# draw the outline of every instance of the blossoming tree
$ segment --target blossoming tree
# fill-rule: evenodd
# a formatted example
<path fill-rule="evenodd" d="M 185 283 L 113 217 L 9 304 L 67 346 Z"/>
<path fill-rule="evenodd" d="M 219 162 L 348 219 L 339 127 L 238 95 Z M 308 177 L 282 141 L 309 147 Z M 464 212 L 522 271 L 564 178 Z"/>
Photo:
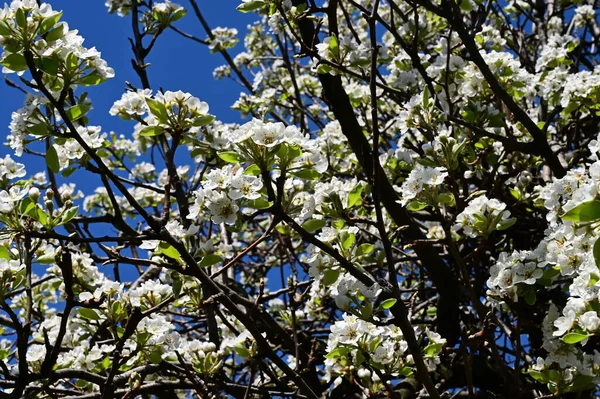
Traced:
<path fill-rule="evenodd" d="M 89 115 L 95 86 L 119 77 L 49 3 L 15 0 L 0 10 L 0 63 L 9 83 L 24 97 L 24 107 L 13 113 L 6 143 L 11 153 L 0 159 L 0 398 L 171 398 L 175 397 L 292 398 L 479 398 L 593 398 L 600 382 L 600 136 L 600 31 L 595 2 L 466 0 L 245 0 L 234 10 L 257 15 L 241 46 L 236 28 L 211 28 L 196 0 L 183 5 L 149 0 L 107 0 L 108 12 L 131 20 L 132 65 L 140 81 L 125 84 L 108 113 L 130 122 L 131 131 L 107 135 Z M 226 62 L 213 73 L 216 79 L 235 79 L 243 90 L 233 107 L 245 120 L 240 124 L 222 123 L 209 113 L 209 104 L 180 88 L 166 92 L 148 78 L 146 58 L 167 29 L 192 46 L 207 46 Z M 177 27 L 180 19 L 195 19 L 207 37 L 196 37 Z M 99 182 L 96 191 L 83 193 L 76 185 L 85 179 Z M 43 158 L 46 170 L 30 170 L 28 159 Z"/>

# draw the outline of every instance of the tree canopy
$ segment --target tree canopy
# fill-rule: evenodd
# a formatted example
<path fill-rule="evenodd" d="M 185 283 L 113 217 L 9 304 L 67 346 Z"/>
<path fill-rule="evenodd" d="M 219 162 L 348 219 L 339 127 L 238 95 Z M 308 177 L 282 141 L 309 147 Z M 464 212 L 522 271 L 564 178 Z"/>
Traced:
<path fill-rule="evenodd" d="M 9 152 L 0 162 L 0 398 L 360 398 L 593 398 L 600 383 L 600 269 L 600 30 L 597 1 L 527 0 L 246 0 L 226 12 L 254 13 L 256 20 L 242 37 L 235 27 L 212 27 L 199 1 L 107 0 L 107 12 L 132 21 L 128 49 L 138 81 L 124 83 L 111 108 L 103 111 L 129 122 L 129 131 L 105 133 L 91 115 L 95 87 L 118 77 L 97 48 L 88 48 L 75 28 L 86 20 L 65 22 L 51 4 L 33 0 L 15 0 L 0 10 L 0 62 L 13 95 L 23 97 L 25 106 L 13 112 L 6 143 Z M 242 91 L 233 106 L 243 122 L 226 124 L 210 113 L 211 96 L 201 99 L 181 87 L 163 91 L 160 76 L 150 79 L 148 57 L 168 30 L 193 51 L 204 45 L 225 63 L 214 71 L 214 79 L 236 81 Z M 196 33 L 181 29 L 181 19 L 196 21 Z M 85 193 L 77 185 L 85 181 L 98 187 Z"/>

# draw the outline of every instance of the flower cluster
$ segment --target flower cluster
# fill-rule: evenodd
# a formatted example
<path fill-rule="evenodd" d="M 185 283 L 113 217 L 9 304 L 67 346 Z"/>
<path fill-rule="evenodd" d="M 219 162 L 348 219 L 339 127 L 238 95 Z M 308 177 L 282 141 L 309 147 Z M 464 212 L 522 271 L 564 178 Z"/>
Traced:
<path fill-rule="evenodd" d="M 488 199 L 484 194 L 470 201 L 467 207 L 456 217 L 456 221 L 452 228 L 455 232 L 462 229 L 467 236 L 472 237 L 482 236 L 486 238 L 494 231 L 507 229 L 516 222 L 516 218 L 510 218 L 510 211 L 506 210 L 506 204 L 496 199 Z"/>
<path fill-rule="evenodd" d="M 156 93 L 153 98 L 150 89 L 126 92 L 118 101 L 113 104 L 110 111 L 111 115 L 116 115 L 126 120 L 134 120 L 139 122 L 135 129 L 137 134 L 143 137 L 153 137 L 167 133 L 172 136 L 198 131 L 200 127 L 212 122 L 215 118 L 208 114 L 209 108 L 208 104 L 189 94 L 181 91 L 174 92 L 170 91 Z"/>
<path fill-rule="evenodd" d="M 409 202 L 416 201 L 426 204 L 437 203 L 437 196 L 439 192 L 438 187 L 443 183 L 445 178 L 448 176 L 448 172 L 442 167 L 429 167 L 416 164 L 400 188 L 401 200 L 398 202 L 406 206 Z"/>

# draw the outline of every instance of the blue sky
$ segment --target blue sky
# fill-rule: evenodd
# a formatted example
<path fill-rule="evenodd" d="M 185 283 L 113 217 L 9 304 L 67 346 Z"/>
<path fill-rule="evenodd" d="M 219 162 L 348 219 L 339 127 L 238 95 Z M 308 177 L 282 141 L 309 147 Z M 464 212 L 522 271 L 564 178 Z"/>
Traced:
<path fill-rule="evenodd" d="M 77 29 L 84 38 L 86 47 L 95 47 L 102 52 L 102 56 L 115 71 L 116 77 L 98 86 L 87 88 L 94 107 L 90 114 L 90 124 L 102 126 L 104 131 L 113 131 L 127 135 L 131 134 L 132 124 L 110 116 L 108 111 L 113 102 L 119 99 L 124 90 L 126 80 L 138 87 L 142 86 L 131 66 L 132 53 L 128 40 L 131 35 L 131 17 L 123 18 L 113 14 L 109 14 L 103 0 L 50 0 L 54 9 L 64 11 L 62 20 L 67 22 L 71 29 Z M 189 92 L 210 104 L 211 112 L 220 120 L 230 122 L 239 121 L 239 114 L 229 108 L 239 96 L 242 87 L 231 81 L 217 81 L 211 76 L 214 68 L 225 63 L 220 54 L 211 54 L 207 47 L 183 38 L 173 31 L 167 30 L 160 38 L 147 59 L 151 65 L 148 70 L 151 86 L 156 91 L 161 87 L 165 90 L 181 90 Z M 237 0 L 206 1 L 199 0 L 198 4 L 212 28 L 219 26 L 237 28 L 240 32 L 240 43 L 231 51 L 234 55 L 243 50 L 243 36 L 247 25 L 253 22 L 255 15 L 241 13 L 234 8 L 241 2 Z M 3 77 L 0 86 L 0 134 L 3 143 L 7 133 L 11 113 L 22 106 L 24 95 L 6 85 Z M 189 9 L 188 14 L 181 20 L 177 22 L 177 27 L 202 39 L 207 37 L 186 0 L 175 1 Z M 8 154 L 10 150 L 2 146 L 0 155 Z M 10 74 L 9 78 L 18 81 L 16 74 Z"/>

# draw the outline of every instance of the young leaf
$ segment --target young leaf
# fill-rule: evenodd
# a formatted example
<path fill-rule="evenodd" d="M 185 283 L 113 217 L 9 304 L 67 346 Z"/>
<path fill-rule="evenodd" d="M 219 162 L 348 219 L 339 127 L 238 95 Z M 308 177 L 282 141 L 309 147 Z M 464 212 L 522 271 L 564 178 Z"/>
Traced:
<path fill-rule="evenodd" d="M 418 201 L 412 201 L 407 205 L 407 209 L 410 211 L 418 211 L 423 209 L 427 207 L 428 205 L 425 203 Z"/>
<path fill-rule="evenodd" d="M 343 249 L 346 250 L 350 249 L 354 243 L 356 238 L 355 234 L 351 233 L 350 233 L 343 239 L 342 246 Z"/>
<path fill-rule="evenodd" d="M 216 119 L 215 116 L 211 115 L 205 115 L 196 118 L 193 123 L 193 126 L 200 127 L 198 126 L 203 126 L 207 125 L 211 123 Z"/>
<path fill-rule="evenodd" d="M 208 267 L 218 263 L 222 261 L 224 259 L 223 258 L 217 255 L 213 254 L 209 254 L 202 258 L 202 259 L 199 263 L 198 261 L 198 266 L 203 267 Z"/>
<path fill-rule="evenodd" d="M 166 108 L 164 104 L 163 103 L 151 98 L 145 98 L 151 113 L 158 118 L 158 120 L 162 123 L 166 122 L 168 119 L 168 113 Z"/>
<path fill-rule="evenodd" d="M 516 218 L 511 218 L 507 219 L 498 223 L 496 229 L 499 231 L 505 230 L 509 228 L 515 224 L 517 220 Z"/>
<path fill-rule="evenodd" d="M 353 206 L 357 203 L 358 203 L 361 198 L 361 194 L 363 190 L 363 185 L 359 184 L 353 188 L 348 195 L 348 208 L 354 207 Z"/>
<path fill-rule="evenodd" d="M 75 206 L 68 209 L 62 216 L 60 221 L 60 225 L 66 224 L 70 221 L 77 215 L 79 207 Z"/>
<path fill-rule="evenodd" d="M 0 63 L 0 64 L 9 69 L 16 72 L 24 71 L 28 69 L 28 67 L 24 56 L 20 54 L 8 54 Z"/>
<path fill-rule="evenodd" d="M 340 271 L 338 270 L 328 269 L 324 274 L 323 279 L 323 283 L 325 286 L 329 286 L 335 283 L 340 275 Z"/>
<path fill-rule="evenodd" d="M 385 309 L 389 309 L 395 305 L 398 299 L 392 298 L 384 300 L 381 304 L 380 303 L 379 309 L 383 310 Z"/>
<path fill-rule="evenodd" d="M 597 239 L 593 247 L 593 254 L 596 265 L 600 270 L 600 239 Z"/>
<path fill-rule="evenodd" d="M 372 244 L 367 243 L 363 243 L 357 248 L 356 253 L 357 256 L 365 255 L 369 254 L 373 251 L 374 247 Z"/>
<path fill-rule="evenodd" d="M 7 247 L 3 246 L 0 246 L 0 258 L 8 260 L 12 259 L 11 258 L 10 253 Z"/>
<path fill-rule="evenodd" d="M 236 9 L 244 13 L 247 13 L 261 8 L 265 6 L 265 2 L 260 0 L 251 1 L 246 1 L 239 5 Z"/>
<path fill-rule="evenodd" d="M 158 126 L 147 126 L 140 131 L 140 136 L 147 137 L 153 137 L 161 135 L 164 133 L 164 129 L 162 127 Z"/>
<path fill-rule="evenodd" d="M 235 152 L 222 152 L 218 154 L 219 158 L 220 158 L 226 162 L 231 163 L 239 163 L 243 161 L 242 157 L 239 153 Z"/>
<path fill-rule="evenodd" d="M 318 180 L 321 175 L 317 172 L 315 170 L 309 169 L 306 169 L 291 173 L 293 175 L 302 179 L 309 180 Z"/>
<path fill-rule="evenodd" d="M 169 244 L 165 242 L 161 242 L 157 248 L 157 252 L 161 253 L 168 257 L 176 260 L 180 260 L 181 258 L 181 254 L 174 247 Z"/>
<path fill-rule="evenodd" d="M 3 20 L 0 20 L 0 35 L 3 36 L 8 36 L 12 35 L 13 31 L 9 25 Z"/>
<path fill-rule="evenodd" d="M 45 156 L 47 166 L 51 171 L 55 173 L 59 173 L 60 171 L 60 165 L 58 155 L 56 150 L 54 146 L 52 145 L 51 144 L 46 153 L 46 158 Z"/>
<path fill-rule="evenodd" d="M 94 309 L 84 308 L 79 308 L 77 312 L 82 317 L 89 320 L 100 320 L 100 316 L 98 314 Z"/>
<path fill-rule="evenodd" d="M 600 201 L 593 200 L 581 204 L 565 213 L 562 217 L 563 220 L 579 222 L 587 222 L 595 220 L 600 219 Z"/>
<path fill-rule="evenodd" d="M 310 219 L 310 220 L 305 221 L 302 225 L 303 228 L 309 232 L 314 232 L 320 229 L 326 225 L 327 224 L 325 220 L 314 219 Z"/>
<path fill-rule="evenodd" d="M 82 85 L 87 86 L 92 86 L 97 85 L 103 82 L 105 79 L 98 75 L 94 73 L 85 76 L 80 79 L 79 81 Z"/>
<path fill-rule="evenodd" d="M 75 121 L 83 117 L 90 110 L 90 106 L 85 104 L 78 104 L 74 106 L 73 106 L 66 111 L 67 115 L 71 121 Z"/>
<path fill-rule="evenodd" d="M 578 343 L 584 340 L 589 337 L 587 334 L 573 333 L 568 333 L 562 337 L 562 341 L 568 344 L 573 344 Z"/>
<path fill-rule="evenodd" d="M 43 35 L 56 25 L 60 19 L 63 13 L 62 14 L 62 11 L 55 14 L 45 18 L 41 23 L 39 27 L 40 36 L 41 35 Z"/>
<path fill-rule="evenodd" d="M 273 202 L 267 201 L 262 198 L 258 198 L 253 200 L 249 200 L 246 205 L 250 208 L 257 209 L 266 209 L 270 208 L 273 204 Z"/>
<path fill-rule="evenodd" d="M 339 58 L 339 44 L 337 39 L 336 36 L 332 35 L 329 40 L 329 49 L 335 58 Z"/>

